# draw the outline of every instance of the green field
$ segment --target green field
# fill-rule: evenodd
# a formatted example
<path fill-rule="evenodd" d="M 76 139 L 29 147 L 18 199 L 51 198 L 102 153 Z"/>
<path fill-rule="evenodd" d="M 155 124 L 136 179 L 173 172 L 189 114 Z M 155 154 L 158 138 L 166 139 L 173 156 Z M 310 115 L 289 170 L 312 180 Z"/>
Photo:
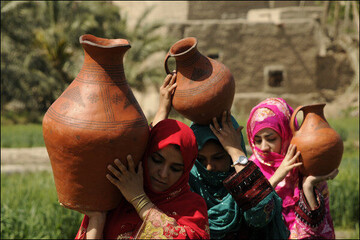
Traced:
<path fill-rule="evenodd" d="M 51 173 L 47 172 L 39 172 L 37 173 L 15 174 L 1 174 L 1 238 L 6 239 L 25 239 L 74 238 L 81 222 L 82 214 L 60 207 L 58 203 L 54 181 Z M 333 119 L 328 121 L 343 138 L 345 149 L 342 162 L 339 168 L 339 174 L 333 181 L 329 181 L 330 199 L 330 208 L 336 230 L 337 229 L 352 230 L 351 238 L 359 238 L 359 118 L 350 118 L 346 119 Z M 44 146 L 41 131 L 41 125 L 12 125 L 1 127 L 1 147 L 27 147 Z M 240 120 L 241 126 L 245 123 Z"/>
<path fill-rule="evenodd" d="M 60 206 L 57 200 L 57 196 L 52 173 L 48 172 L 36 172 L 38 173 L 15 174 L 1 174 L 1 239 L 74 239 L 83 217 L 80 213 L 66 209 Z"/>
<path fill-rule="evenodd" d="M 26 124 L 22 125 L 1 125 L 1 148 L 12 148 L 33 147 L 38 147 L 45 146 L 43 137 L 42 132 L 42 126 L 39 124 Z"/>

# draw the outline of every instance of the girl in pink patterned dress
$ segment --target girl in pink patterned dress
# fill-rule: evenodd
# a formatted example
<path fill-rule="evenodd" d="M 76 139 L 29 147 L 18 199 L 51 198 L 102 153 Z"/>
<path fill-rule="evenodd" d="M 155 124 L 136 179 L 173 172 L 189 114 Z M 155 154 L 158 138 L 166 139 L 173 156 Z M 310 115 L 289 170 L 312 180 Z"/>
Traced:
<path fill-rule="evenodd" d="M 297 168 L 303 163 L 296 163 L 296 159 L 300 155 L 300 151 L 296 152 L 296 146 L 290 144 L 292 137 L 289 123 L 293 110 L 282 98 L 268 98 L 260 103 L 252 109 L 247 124 L 247 135 L 253 154 L 250 158 L 261 170 L 283 201 L 283 208 L 282 212 L 287 226 L 291 233 L 289 238 L 293 239 L 316 238 L 335 239 L 334 229 L 329 209 L 329 193 L 326 181 L 334 178 L 338 173 L 338 169 L 325 176 L 305 176 L 301 175 Z"/>

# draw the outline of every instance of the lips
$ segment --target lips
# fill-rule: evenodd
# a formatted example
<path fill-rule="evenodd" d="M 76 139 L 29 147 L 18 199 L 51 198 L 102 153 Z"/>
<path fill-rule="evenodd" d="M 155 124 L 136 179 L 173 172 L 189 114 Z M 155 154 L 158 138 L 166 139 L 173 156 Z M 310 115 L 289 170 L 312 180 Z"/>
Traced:
<path fill-rule="evenodd" d="M 166 183 L 159 180 L 153 177 L 151 178 L 157 183 L 161 185 L 166 185 Z"/>

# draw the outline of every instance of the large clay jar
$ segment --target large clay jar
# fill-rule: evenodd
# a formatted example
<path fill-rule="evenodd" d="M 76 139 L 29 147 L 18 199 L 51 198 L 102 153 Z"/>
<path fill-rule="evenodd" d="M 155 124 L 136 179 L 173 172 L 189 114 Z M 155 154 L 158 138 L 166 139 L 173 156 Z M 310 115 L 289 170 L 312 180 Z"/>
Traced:
<path fill-rule="evenodd" d="M 314 105 L 300 106 L 293 112 L 291 119 L 290 126 L 293 136 L 291 143 L 296 145 L 297 149 L 300 153 L 299 161 L 303 161 L 303 165 L 299 167 L 300 172 L 305 175 L 311 175 L 315 176 L 326 175 L 339 166 L 342 158 L 343 150 L 343 142 L 339 134 L 333 129 L 329 125 L 324 116 L 324 111 L 323 111 L 325 104 L 312 104 Z M 303 121 L 298 131 L 295 127 L 295 122 L 296 116 L 299 111 L 303 111 Z"/>
<path fill-rule="evenodd" d="M 114 159 L 118 158 L 127 165 L 126 156 L 131 153 L 136 165 L 140 161 L 144 153 L 149 135 L 148 123 L 126 80 L 123 65 L 123 57 L 126 51 L 131 47 L 128 41 L 124 39 L 106 39 L 87 34 L 83 35 L 79 39 L 85 54 L 83 66 L 77 76 L 56 101 L 50 106 L 43 119 L 43 135 L 51 163 L 59 202 L 71 209 L 99 211 L 105 211 L 115 208 L 123 197 L 120 192 L 106 177 L 107 171 L 107 165 L 113 163 Z"/>
<path fill-rule="evenodd" d="M 232 75 L 228 68 L 223 64 L 205 56 L 200 53 L 197 48 L 197 39 L 193 37 L 189 37 L 178 41 L 171 47 L 165 59 L 165 69 L 168 75 L 170 72 L 167 64 L 169 57 L 174 57 L 176 62 L 176 67 L 177 77 L 176 79 L 177 85 L 172 102 L 173 107 L 176 111 L 192 121 L 199 124 L 210 124 L 213 117 L 219 118 L 225 110 L 230 110 L 234 98 L 235 90 L 235 83 Z"/>

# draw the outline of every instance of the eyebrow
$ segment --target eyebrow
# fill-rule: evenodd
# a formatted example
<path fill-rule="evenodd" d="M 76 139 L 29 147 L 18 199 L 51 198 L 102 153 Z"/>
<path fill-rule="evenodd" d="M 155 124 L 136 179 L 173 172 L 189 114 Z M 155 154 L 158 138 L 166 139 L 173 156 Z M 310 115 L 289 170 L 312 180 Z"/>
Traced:
<path fill-rule="evenodd" d="M 161 158 L 162 158 L 163 161 L 165 159 L 160 153 L 156 152 L 152 153 L 155 154 Z"/>
<path fill-rule="evenodd" d="M 270 133 L 266 135 L 264 136 L 267 137 L 274 135 L 273 133 Z M 260 136 L 256 135 L 255 134 L 254 138 L 259 137 L 257 138 L 262 138 Z"/>
<path fill-rule="evenodd" d="M 179 166 L 184 167 L 184 164 L 177 163 L 173 163 L 173 165 L 175 165 Z"/>
<path fill-rule="evenodd" d="M 165 160 L 165 159 L 160 153 L 156 152 L 153 153 L 157 155 L 161 158 L 163 159 L 161 160 Z M 180 166 L 184 167 L 184 164 L 180 163 L 171 163 L 174 165 Z"/>
<path fill-rule="evenodd" d="M 213 156 L 217 156 L 227 154 L 225 153 L 227 152 L 224 151 L 220 152 L 213 154 Z"/>

